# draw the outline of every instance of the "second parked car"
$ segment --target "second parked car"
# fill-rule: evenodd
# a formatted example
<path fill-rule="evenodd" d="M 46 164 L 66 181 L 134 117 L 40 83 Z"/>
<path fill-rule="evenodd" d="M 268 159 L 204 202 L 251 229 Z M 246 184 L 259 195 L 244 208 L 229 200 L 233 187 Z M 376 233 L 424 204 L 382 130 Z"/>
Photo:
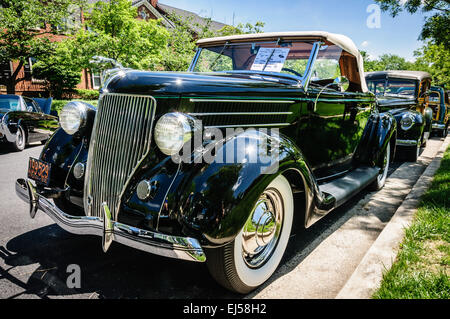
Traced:
<path fill-rule="evenodd" d="M 421 146 L 425 146 L 427 141 L 431 134 L 433 113 L 431 108 L 428 107 L 428 95 L 430 94 L 431 80 L 430 74 L 426 72 L 414 71 L 382 71 L 366 73 L 367 84 L 369 88 L 376 96 L 379 109 L 383 112 L 388 112 L 394 115 L 397 122 L 397 155 L 403 155 L 408 160 L 413 162 L 417 161 L 420 151 Z"/>

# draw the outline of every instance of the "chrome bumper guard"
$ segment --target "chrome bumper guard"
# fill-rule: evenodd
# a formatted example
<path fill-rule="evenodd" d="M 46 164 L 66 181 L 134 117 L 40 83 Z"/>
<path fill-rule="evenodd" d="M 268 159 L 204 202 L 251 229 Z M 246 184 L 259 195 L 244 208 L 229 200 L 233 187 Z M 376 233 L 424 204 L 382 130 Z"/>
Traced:
<path fill-rule="evenodd" d="M 102 237 L 103 249 L 106 253 L 113 240 L 130 247 L 158 255 L 174 258 L 198 262 L 202 262 L 206 261 L 206 257 L 198 241 L 192 238 L 173 236 L 141 229 L 114 221 L 111 218 L 108 206 L 104 202 L 103 207 L 103 214 L 104 218 L 85 216 L 74 216 L 66 214 L 46 198 L 36 192 L 35 188 L 30 180 L 18 179 L 16 182 L 16 192 L 18 197 L 29 204 L 30 211 L 30 215 L 33 219 L 38 209 L 41 210 L 54 220 L 61 228 L 71 233 L 82 235 L 96 235 Z"/>
<path fill-rule="evenodd" d="M 445 129 L 445 124 L 433 123 L 432 124 L 432 129 L 446 130 Z"/>
<path fill-rule="evenodd" d="M 399 146 L 417 146 L 419 142 L 415 140 L 402 140 L 398 139 L 396 142 L 396 145 Z"/>

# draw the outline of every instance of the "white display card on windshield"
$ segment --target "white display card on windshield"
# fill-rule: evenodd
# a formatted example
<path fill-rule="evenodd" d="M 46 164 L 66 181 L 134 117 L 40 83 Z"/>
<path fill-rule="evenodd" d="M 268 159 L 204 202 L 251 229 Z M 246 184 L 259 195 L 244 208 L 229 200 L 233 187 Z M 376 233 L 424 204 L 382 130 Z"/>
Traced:
<path fill-rule="evenodd" d="M 289 48 L 260 48 L 253 64 L 250 70 L 256 71 L 279 72 L 281 72 L 290 50 Z"/>

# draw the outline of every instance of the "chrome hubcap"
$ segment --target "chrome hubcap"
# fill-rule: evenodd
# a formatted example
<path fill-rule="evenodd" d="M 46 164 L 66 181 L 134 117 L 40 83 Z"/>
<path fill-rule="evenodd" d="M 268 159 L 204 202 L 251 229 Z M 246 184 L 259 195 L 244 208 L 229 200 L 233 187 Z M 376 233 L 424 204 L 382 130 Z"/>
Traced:
<path fill-rule="evenodd" d="M 17 132 L 17 145 L 21 146 L 23 144 L 24 140 L 24 138 L 22 130 L 19 128 Z"/>
<path fill-rule="evenodd" d="M 284 212 L 283 203 L 281 196 L 276 190 L 268 189 L 261 195 L 244 227 L 242 235 L 242 255 L 245 262 L 250 268 L 257 268 L 262 266 L 271 256 L 278 242 L 283 222 L 283 216 Z"/>

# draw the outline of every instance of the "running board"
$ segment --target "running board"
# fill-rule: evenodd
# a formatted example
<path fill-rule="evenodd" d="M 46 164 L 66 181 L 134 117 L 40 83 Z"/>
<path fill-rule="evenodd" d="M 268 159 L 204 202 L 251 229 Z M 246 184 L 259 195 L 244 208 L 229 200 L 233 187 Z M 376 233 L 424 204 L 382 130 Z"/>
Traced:
<path fill-rule="evenodd" d="M 378 175 L 381 169 L 377 167 L 359 167 L 342 177 L 321 185 L 319 187 L 320 191 L 326 196 L 323 197 L 328 197 L 332 196 L 335 200 L 334 208 L 338 207 L 344 203 L 359 192 L 370 184 Z"/>

